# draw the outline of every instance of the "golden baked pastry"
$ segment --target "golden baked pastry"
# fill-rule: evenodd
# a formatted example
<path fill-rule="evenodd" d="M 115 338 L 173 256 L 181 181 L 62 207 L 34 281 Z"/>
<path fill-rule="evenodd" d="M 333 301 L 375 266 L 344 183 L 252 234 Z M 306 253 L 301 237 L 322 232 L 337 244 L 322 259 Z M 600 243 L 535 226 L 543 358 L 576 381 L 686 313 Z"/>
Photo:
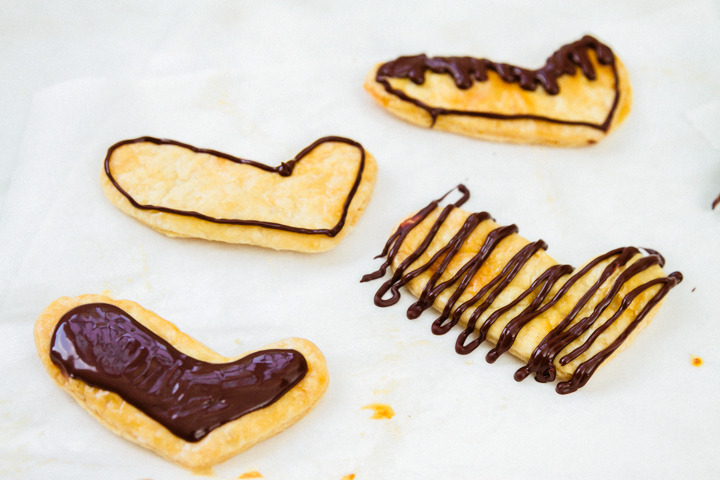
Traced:
<path fill-rule="evenodd" d="M 607 46 L 589 35 L 580 40 L 562 47 L 550 57 L 542 68 L 533 70 L 471 57 L 428 57 L 424 55 L 402 57 L 375 67 L 367 76 L 364 86 L 377 102 L 394 114 L 414 124 L 458 133 L 487 140 L 562 146 L 581 146 L 596 143 L 619 125 L 630 112 L 631 92 L 628 73 L 622 63 Z"/>
<path fill-rule="evenodd" d="M 203 469 L 223 461 L 288 428 L 310 411 L 327 389 L 328 373 L 324 357 L 314 344 L 304 339 L 290 338 L 236 358 L 223 357 L 179 330 L 176 326 L 134 302 L 97 295 L 83 295 L 73 298 L 61 297 L 48 306 L 36 321 L 34 332 L 38 353 L 50 377 L 98 421 L 113 432 L 187 468 Z"/>
<path fill-rule="evenodd" d="M 175 141 L 142 137 L 117 143 L 108 150 L 101 179 L 104 191 L 109 200 L 121 210 L 160 232 L 170 236 L 189 237 L 262 246 L 276 249 L 315 252 L 328 250 L 337 245 L 361 216 L 372 194 L 377 168 L 374 158 L 356 141 L 340 137 L 323 137 L 304 149 L 294 159 L 274 167 L 211 150 L 201 149 Z"/>
<path fill-rule="evenodd" d="M 419 299 L 408 309 L 407 317 L 413 319 L 432 306 L 442 314 L 432 324 L 433 334 L 445 334 L 457 323 L 464 327 L 456 343 L 456 352 L 468 355 L 486 339 L 495 345 L 485 357 L 490 364 L 507 351 L 527 363 L 514 374 L 518 382 L 534 372 L 539 383 L 561 380 L 556 389 L 561 394 L 571 393 L 583 386 L 598 368 L 628 346 L 639 332 L 649 324 L 670 289 L 683 280 L 679 271 L 666 276 L 663 271 L 664 259 L 657 251 L 632 247 L 619 248 L 597 257 L 576 270 L 568 265 L 560 265 L 545 252 L 547 245 L 541 240 L 532 243 L 518 235 L 516 225 L 501 227 L 485 212 L 471 214 L 458 208 L 469 198 L 469 190 L 460 184 L 461 199 L 441 209 L 438 205 L 445 197 L 435 201 L 400 223 L 380 255 L 388 257 L 379 270 L 362 278 L 362 282 L 381 278 L 389 265 L 393 271 L 392 278 L 384 283 L 375 296 L 375 304 L 382 307 L 395 304 L 400 298 L 399 287 L 406 286 Z"/>

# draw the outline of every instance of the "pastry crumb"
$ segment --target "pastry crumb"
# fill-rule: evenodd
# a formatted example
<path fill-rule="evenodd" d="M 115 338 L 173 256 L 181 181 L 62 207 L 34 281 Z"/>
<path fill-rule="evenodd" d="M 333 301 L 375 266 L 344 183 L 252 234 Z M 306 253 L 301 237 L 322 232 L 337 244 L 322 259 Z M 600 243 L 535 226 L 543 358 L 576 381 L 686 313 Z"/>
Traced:
<path fill-rule="evenodd" d="M 691 362 L 693 366 L 698 367 L 702 366 L 703 362 L 702 358 L 697 356 L 691 356 Z"/>
<path fill-rule="evenodd" d="M 263 475 L 261 474 L 257 471 L 253 470 L 254 471 L 249 471 L 239 476 L 238 479 L 257 478 L 263 478 Z"/>
<path fill-rule="evenodd" d="M 391 419 L 395 414 L 394 410 L 390 406 L 386 404 L 380 404 L 377 403 L 364 406 L 362 409 L 367 409 L 375 411 L 370 418 L 373 419 Z"/>

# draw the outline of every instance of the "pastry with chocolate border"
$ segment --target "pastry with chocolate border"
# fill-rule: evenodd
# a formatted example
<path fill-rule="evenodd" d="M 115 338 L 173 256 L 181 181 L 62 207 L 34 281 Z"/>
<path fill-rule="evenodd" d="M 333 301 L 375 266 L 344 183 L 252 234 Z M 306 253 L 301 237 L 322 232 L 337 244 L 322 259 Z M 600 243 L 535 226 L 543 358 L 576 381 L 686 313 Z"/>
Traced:
<path fill-rule="evenodd" d="M 627 70 L 609 47 L 588 35 L 580 40 L 562 47 L 550 57 L 542 68 L 534 70 L 472 57 L 429 57 L 425 55 L 407 56 L 376 66 L 367 76 L 364 87 L 376 101 L 395 115 L 417 125 L 449 131 L 487 140 L 560 146 L 582 146 L 596 143 L 617 127 L 630 112 L 631 90 Z"/>
<path fill-rule="evenodd" d="M 493 363 L 506 351 L 527 363 L 514 374 L 517 382 L 534 373 L 537 381 L 544 383 L 560 380 L 555 390 L 561 394 L 570 393 L 585 385 L 596 370 L 627 347 L 652 320 L 670 289 L 683 280 L 679 271 L 667 275 L 663 272 L 664 258 L 654 250 L 631 247 L 619 248 L 598 256 L 579 268 L 559 264 L 545 252 L 547 246 L 544 241 L 530 242 L 517 234 L 516 225 L 499 226 L 487 212 L 471 213 L 458 208 L 470 198 L 468 189 L 460 184 L 461 199 L 440 209 L 440 198 L 399 223 L 380 256 L 388 256 L 378 271 L 364 276 L 363 282 L 383 277 L 388 266 L 394 272 L 375 294 L 375 304 L 383 308 L 397 303 L 400 297 L 399 287 L 406 286 L 418 299 L 407 311 L 408 318 L 414 319 L 432 306 L 441 313 L 432 325 L 432 332 L 439 335 L 447 333 L 456 325 L 463 326 L 454 348 L 458 354 L 469 354 L 486 339 L 495 346 L 485 355 L 488 362 Z"/>
<path fill-rule="evenodd" d="M 343 137 L 326 137 L 319 139 L 299 153 L 294 159 L 274 167 L 211 150 L 198 148 L 171 140 L 143 137 L 116 143 L 108 150 L 101 179 L 103 190 L 110 201 L 123 211 L 156 230 L 169 236 L 198 238 L 305 252 L 326 251 L 336 246 L 360 218 L 372 194 L 377 168 L 374 158 L 357 142 Z"/>
<path fill-rule="evenodd" d="M 43 365 L 52 379 L 105 427 L 117 434 L 187 468 L 201 470 L 223 461 L 280 432 L 298 421 L 312 409 L 327 389 L 328 373 L 324 356 L 315 345 L 305 339 L 289 338 L 235 358 L 225 358 L 179 330 L 176 326 L 134 302 L 97 295 L 82 295 L 74 298 L 61 297 L 48 306 L 36 321 L 34 332 L 36 346 Z"/>

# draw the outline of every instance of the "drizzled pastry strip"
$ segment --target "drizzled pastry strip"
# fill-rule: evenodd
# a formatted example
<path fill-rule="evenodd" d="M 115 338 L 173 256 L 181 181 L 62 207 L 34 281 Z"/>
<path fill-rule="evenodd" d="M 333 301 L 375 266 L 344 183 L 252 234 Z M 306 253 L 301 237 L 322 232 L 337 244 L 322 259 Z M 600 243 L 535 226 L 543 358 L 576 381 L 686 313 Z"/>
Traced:
<path fill-rule="evenodd" d="M 657 251 L 632 247 L 619 248 L 596 257 L 577 270 L 568 265 L 560 265 L 545 253 L 547 246 L 542 239 L 532 243 L 519 236 L 515 225 L 499 226 L 486 212 L 471 213 L 458 209 L 469 199 L 469 190 L 460 184 L 461 199 L 440 209 L 442 197 L 400 223 L 380 255 L 388 257 L 378 270 L 363 277 L 363 282 L 383 277 L 388 266 L 393 270 L 391 278 L 383 283 L 375 295 L 375 304 L 384 307 L 396 304 L 400 297 L 399 288 L 406 285 L 419 299 L 408 308 L 407 317 L 413 319 L 432 306 L 441 312 L 432 325 L 432 332 L 438 335 L 448 333 L 456 324 L 464 327 L 457 339 L 455 349 L 458 354 L 469 354 L 486 340 L 495 345 L 486 355 L 486 360 L 493 364 L 504 352 L 509 352 L 527 363 L 514 374 L 519 382 L 531 374 L 541 383 L 561 380 L 555 390 L 562 394 L 570 393 L 585 385 L 599 366 L 622 351 L 651 320 L 668 291 L 683 280 L 679 271 L 666 276 L 663 271 L 664 259 Z"/>

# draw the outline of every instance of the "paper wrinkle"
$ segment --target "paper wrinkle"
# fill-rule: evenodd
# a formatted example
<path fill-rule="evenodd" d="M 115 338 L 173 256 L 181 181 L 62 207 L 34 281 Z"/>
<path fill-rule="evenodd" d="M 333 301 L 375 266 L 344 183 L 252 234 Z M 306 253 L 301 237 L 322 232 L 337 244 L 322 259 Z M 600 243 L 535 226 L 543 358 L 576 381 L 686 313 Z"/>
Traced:
<path fill-rule="evenodd" d="M 82 118 L 88 114 L 88 109 L 101 102 L 105 95 L 105 82 L 99 79 L 82 79 L 56 85 L 37 93 L 34 97 L 27 128 L 20 151 L 18 164 L 10 183 L 7 202 L 0 218 L 0 252 L 18 251 L 16 255 L 0 255 L 0 306 L 11 287 L 6 281 L 15 277 L 28 252 L 27 247 L 47 219 L 47 212 L 61 191 L 62 179 L 68 175 L 63 171 L 74 162 L 72 157 L 57 155 L 59 150 L 73 148 L 73 138 L 78 136 L 73 122 L 83 122 Z M 80 136 L 84 137 L 86 133 L 81 131 Z"/>
<path fill-rule="evenodd" d="M 720 149 L 720 100 L 695 109 L 686 114 L 691 124 L 713 148 Z"/>

